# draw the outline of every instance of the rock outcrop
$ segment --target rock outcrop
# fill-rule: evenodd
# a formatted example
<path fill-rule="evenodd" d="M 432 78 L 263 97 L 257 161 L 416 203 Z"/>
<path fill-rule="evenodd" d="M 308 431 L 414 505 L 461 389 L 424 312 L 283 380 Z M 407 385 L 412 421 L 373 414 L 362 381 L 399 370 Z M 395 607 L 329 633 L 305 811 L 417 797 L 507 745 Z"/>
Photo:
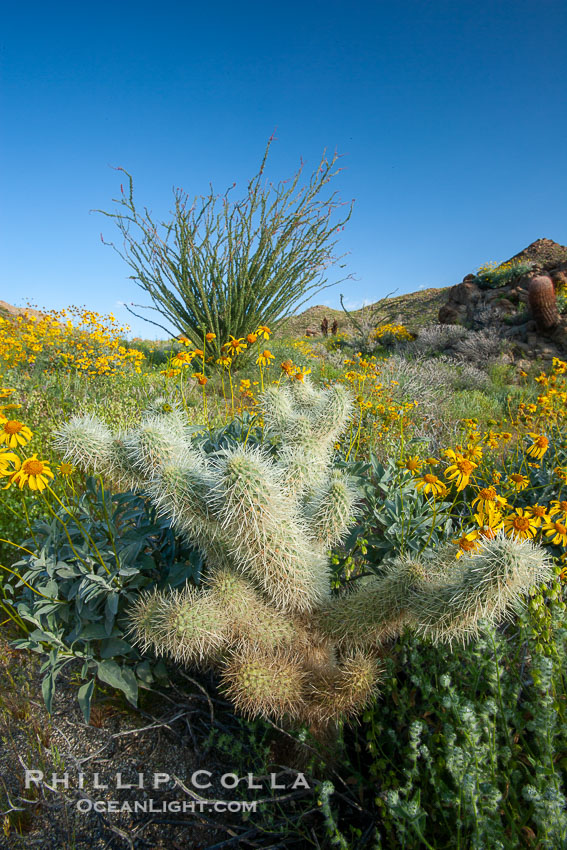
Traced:
<path fill-rule="evenodd" d="M 461 325 L 474 330 L 490 328 L 512 343 L 517 357 L 565 357 L 567 353 L 567 316 L 557 312 L 556 296 L 564 291 L 567 297 L 567 248 L 547 239 L 539 239 L 501 265 L 504 266 L 521 266 L 522 273 L 512 277 L 505 285 L 491 286 L 482 275 L 467 274 L 462 282 L 450 288 L 447 301 L 439 310 L 439 320 L 440 324 Z"/>

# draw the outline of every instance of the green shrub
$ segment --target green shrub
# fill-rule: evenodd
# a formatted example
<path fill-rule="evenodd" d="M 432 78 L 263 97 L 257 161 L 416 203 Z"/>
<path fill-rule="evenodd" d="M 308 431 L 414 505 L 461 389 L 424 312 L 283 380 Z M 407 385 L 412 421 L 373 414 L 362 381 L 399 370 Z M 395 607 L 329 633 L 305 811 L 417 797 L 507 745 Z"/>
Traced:
<path fill-rule="evenodd" d="M 57 676 L 69 662 L 82 661 L 79 701 L 87 722 L 96 678 L 121 690 L 133 705 L 137 702 L 138 688 L 167 677 L 163 663 L 145 659 L 132 642 L 125 613 L 136 601 L 141 593 L 151 588 L 173 588 L 199 579 L 201 560 L 197 550 L 175 536 L 168 523 L 158 519 L 154 508 L 142 498 L 130 493 L 108 495 L 94 479 L 88 479 L 86 492 L 72 512 L 63 506 L 51 521 L 36 521 L 33 526 L 33 537 L 23 544 L 34 552 L 14 564 L 12 570 L 20 576 L 4 583 L 5 598 L 31 629 L 27 636 L 14 642 L 17 648 L 31 650 L 47 657 L 44 664 L 43 695 L 50 711 Z"/>
<path fill-rule="evenodd" d="M 476 281 L 480 287 L 484 289 L 493 288 L 499 288 L 507 285 L 527 274 L 534 268 L 534 263 L 530 261 L 519 261 L 517 260 L 499 264 L 488 263 L 478 269 L 476 276 Z"/>
<path fill-rule="evenodd" d="M 406 634 L 387 661 L 387 671 L 379 701 L 367 711 L 350 747 L 353 771 L 358 775 L 362 794 L 372 793 L 376 805 L 375 816 L 383 847 L 403 847 L 407 850 L 468 850 L 472 848 L 511 850 L 520 847 L 560 848 L 567 845 L 566 785 L 567 709 L 565 702 L 567 639 L 564 605 L 557 582 L 546 605 L 534 598 L 515 626 L 503 631 L 487 627 L 480 640 L 449 655 Z M 546 646 L 538 645 L 543 629 L 548 629 Z"/>
<path fill-rule="evenodd" d="M 444 405 L 447 417 L 452 421 L 465 419 L 476 419 L 480 422 L 485 422 L 489 419 L 500 420 L 503 415 L 503 410 L 497 398 L 479 390 L 459 390 L 451 394 Z"/>

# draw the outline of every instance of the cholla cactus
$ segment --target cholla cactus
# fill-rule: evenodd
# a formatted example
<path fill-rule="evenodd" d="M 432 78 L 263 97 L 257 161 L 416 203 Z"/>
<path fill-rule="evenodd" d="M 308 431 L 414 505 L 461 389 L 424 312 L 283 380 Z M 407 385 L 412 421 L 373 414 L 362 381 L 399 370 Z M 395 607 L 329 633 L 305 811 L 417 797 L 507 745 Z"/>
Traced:
<path fill-rule="evenodd" d="M 321 391 L 308 382 L 295 382 L 283 388 L 269 388 L 262 398 L 269 449 L 241 444 L 206 455 L 191 442 L 191 431 L 180 410 L 160 401 L 146 414 L 138 428 L 113 438 L 107 428 L 92 418 L 74 418 L 59 432 L 59 445 L 73 462 L 103 473 L 114 482 L 144 492 L 173 526 L 201 548 L 208 566 L 203 586 L 172 593 L 152 592 L 141 597 L 130 612 L 133 632 L 143 651 L 150 648 L 178 662 L 217 670 L 225 693 L 243 714 L 294 719 L 319 729 L 358 712 L 376 690 L 380 669 L 379 660 L 383 643 L 408 626 L 436 641 L 451 642 L 475 634 L 482 619 L 500 619 L 531 585 L 548 577 L 550 568 L 542 551 L 529 542 L 518 542 L 502 537 L 486 541 L 475 554 L 456 561 L 452 548 L 424 558 L 398 558 L 386 567 L 382 575 L 356 581 L 357 590 L 340 596 L 331 595 L 328 549 L 342 540 L 356 512 L 357 495 L 350 479 L 332 464 L 333 448 L 351 414 L 351 399 L 341 384 Z"/>

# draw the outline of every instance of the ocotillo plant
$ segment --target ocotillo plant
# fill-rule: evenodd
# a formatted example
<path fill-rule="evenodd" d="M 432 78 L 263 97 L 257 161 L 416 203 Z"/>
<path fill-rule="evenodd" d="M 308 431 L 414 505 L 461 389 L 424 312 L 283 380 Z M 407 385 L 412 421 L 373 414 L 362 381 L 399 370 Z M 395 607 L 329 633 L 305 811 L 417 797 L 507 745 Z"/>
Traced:
<path fill-rule="evenodd" d="M 121 235 L 122 248 L 108 242 L 133 270 L 132 278 L 152 300 L 154 306 L 132 305 L 153 311 L 147 320 L 171 333 L 163 324 L 163 318 L 200 349 L 203 343 L 203 327 L 217 335 L 210 347 L 217 359 L 222 356 L 221 341 L 246 336 L 250 329 L 261 324 L 275 326 L 318 291 L 327 287 L 326 270 L 341 258 L 334 253 L 338 233 L 351 217 L 352 205 L 340 201 L 336 192 L 328 192 L 328 184 L 340 171 L 338 153 L 328 159 L 324 154 L 309 178 L 302 184 L 304 163 L 292 178 L 274 185 L 266 180 L 268 152 L 273 141 L 272 136 L 267 144 L 260 168 L 238 200 L 232 198 L 232 188 L 220 196 L 212 189 L 206 197 L 198 196 L 193 200 L 180 188 L 175 190 L 173 212 L 168 220 L 160 222 L 144 207 L 142 212 L 134 198 L 133 177 L 121 168 L 127 180 L 127 190 L 123 187 L 114 212 L 99 211 L 117 225 Z M 135 315 L 144 316 L 127 307 Z"/>
<path fill-rule="evenodd" d="M 263 397 L 266 446 L 235 445 L 207 455 L 191 442 L 190 428 L 179 410 L 157 403 L 134 430 L 114 437 L 94 418 L 75 417 L 59 433 L 59 443 L 73 463 L 104 473 L 112 482 L 145 492 L 172 525 L 202 549 L 207 568 L 202 586 L 171 593 L 153 592 L 140 598 L 131 611 L 132 627 L 139 644 L 181 663 L 217 670 L 224 691 L 242 713 L 305 722 L 320 730 L 357 712 L 377 688 L 382 644 L 408 626 L 437 641 L 454 642 L 477 632 L 481 619 L 498 620 L 531 585 L 549 576 L 550 568 L 543 551 L 529 542 L 517 542 L 501 536 L 485 541 L 476 553 L 456 561 L 452 549 L 417 558 L 398 558 L 389 563 L 383 574 L 355 582 L 358 590 L 340 595 L 332 594 L 328 551 L 343 538 L 356 511 L 357 494 L 349 478 L 333 464 L 334 445 L 351 417 L 351 399 L 341 384 L 324 391 L 297 381 L 283 388 L 268 388 Z"/>

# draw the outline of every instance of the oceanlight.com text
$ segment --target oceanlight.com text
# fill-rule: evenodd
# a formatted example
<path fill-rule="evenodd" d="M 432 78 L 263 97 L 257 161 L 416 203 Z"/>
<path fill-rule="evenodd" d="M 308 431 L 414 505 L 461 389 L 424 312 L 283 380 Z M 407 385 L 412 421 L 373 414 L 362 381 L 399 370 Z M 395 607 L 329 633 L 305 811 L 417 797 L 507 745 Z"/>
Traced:
<path fill-rule="evenodd" d="M 219 800 L 211 801 L 180 800 L 164 801 L 151 799 L 130 801 L 81 799 L 76 803 L 77 810 L 84 814 L 93 811 L 99 813 L 184 813 L 223 812 L 240 813 L 257 812 L 257 801 L 223 801 Z"/>

